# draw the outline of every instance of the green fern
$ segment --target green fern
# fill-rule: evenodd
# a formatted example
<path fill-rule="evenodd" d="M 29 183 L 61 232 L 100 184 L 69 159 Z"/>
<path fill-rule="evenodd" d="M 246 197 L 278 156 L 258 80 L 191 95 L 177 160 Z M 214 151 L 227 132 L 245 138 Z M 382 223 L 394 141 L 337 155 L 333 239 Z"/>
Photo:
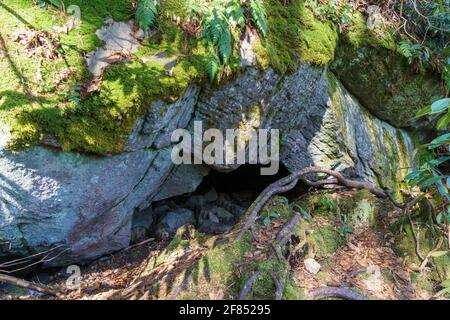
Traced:
<path fill-rule="evenodd" d="M 249 5 L 249 10 L 251 14 L 253 23 L 254 23 L 263 36 L 265 36 L 266 35 L 268 26 L 267 27 L 267 22 L 266 18 L 267 16 L 263 2 L 263 0 L 250 0 Z"/>
<path fill-rule="evenodd" d="M 160 5 L 160 0 L 139 0 L 138 3 L 136 13 L 136 21 L 138 26 L 142 29 L 147 31 L 149 27 L 155 23 L 158 12 L 158 8 Z"/>
<path fill-rule="evenodd" d="M 209 49 L 211 53 L 208 58 L 207 69 L 211 79 L 215 79 L 220 70 L 225 70 L 233 53 L 233 39 L 232 32 L 237 29 L 242 30 L 249 22 L 246 17 L 250 17 L 252 22 L 264 37 L 267 31 L 266 13 L 263 0 L 250 0 L 244 7 L 239 0 L 228 0 L 200 1 L 189 0 L 187 4 L 190 19 L 197 19 L 201 21 L 201 32 L 200 37 Z"/>
<path fill-rule="evenodd" d="M 215 52 L 213 51 L 215 50 L 211 50 L 209 55 L 208 56 L 208 61 L 206 67 L 208 74 L 212 80 L 216 79 L 217 75 L 219 72 L 221 68 L 221 63 L 219 58 Z"/>
<path fill-rule="evenodd" d="M 411 47 L 408 41 L 404 40 L 402 40 L 399 44 L 399 48 L 400 52 L 404 57 L 408 59 L 409 63 L 412 63 L 412 59 L 413 55 L 411 49 Z"/>

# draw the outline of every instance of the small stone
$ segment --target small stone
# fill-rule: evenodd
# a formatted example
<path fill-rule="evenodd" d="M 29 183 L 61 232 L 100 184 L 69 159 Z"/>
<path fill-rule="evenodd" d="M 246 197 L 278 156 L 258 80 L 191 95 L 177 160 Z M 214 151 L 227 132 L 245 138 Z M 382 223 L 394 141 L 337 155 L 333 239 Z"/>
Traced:
<path fill-rule="evenodd" d="M 213 222 L 218 224 L 219 222 L 220 224 L 220 221 L 218 217 L 214 214 L 210 212 L 209 215 L 209 220 Z"/>
<path fill-rule="evenodd" d="M 177 208 L 167 213 L 156 226 L 155 234 L 158 239 L 163 239 L 170 235 L 175 234 L 176 230 L 182 226 L 195 223 L 195 219 L 194 215 L 192 211 L 185 208 Z"/>
<path fill-rule="evenodd" d="M 218 207 L 216 211 L 216 214 L 218 218 L 224 221 L 229 222 L 233 220 L 234 219 L 234 215 L 228 211 L 223 208 L 219 207 Z"/>
<path fill-rule="evenodd" d="M 207 202 L 213 202 L 217 201 L 218 197 L 218 195 L 215 189 L 213 188 L 211 188 L 208 192 L 203 195 L 204 200 Z"/>
<path fill-rule="evenodd" d="M 320 270 L 321 269 L 321 265 L 314 259 L 310 258 L 306 259 L 305 258 L 304 264 L 307 271 L 313 274 L 317 274 Z"/>

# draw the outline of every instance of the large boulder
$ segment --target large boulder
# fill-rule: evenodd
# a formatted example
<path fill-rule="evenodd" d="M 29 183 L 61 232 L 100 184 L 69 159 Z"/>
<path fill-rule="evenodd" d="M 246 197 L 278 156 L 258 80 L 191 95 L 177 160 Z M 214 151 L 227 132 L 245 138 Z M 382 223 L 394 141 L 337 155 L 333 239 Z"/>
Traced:
<path fill-rule="evenodd" d="M 13 153 L 7 148 L 8 136 L 5 127 L 0 132 L 0 255 L 28 255 L 46 251 L 55 247 L 50 257 L 59 256 L 48 263 L 57 265 L 77 261 L 85 261 L 121 249 L 129 245 L 131 238 L 132 218 L 135 211 L 144 209 L 149 206 L 153 198 L 171 197 L 194 191 L 200 182 L 203 174 L 194 167 L 187 170 L 192 180 L 181 188 L 163 188 L 165 180 L 173 181 L 178 172 L 171 161 L 170 128 L 182 128 L 187 125 L 192 115 L 199 88 L 193 86 L 188 88 L 180 100 L 172 104 L 156 101 L 146 117 L 139 121 L 128 140 L 126 151 L 121 154 L 108 157 L 102 157 L 66 152 L 53 148 L 36 146 L 21 152 Z"/>
<path fill-rule="evenodd" d="M 3 253 L 26 255 L 46 250 L 55 245 L 62 245 L 67 250 L 65 259 L 82 260 L 92 258 L 126 247 L 130 242 L 131 216 L 134 210 L 148 197 L 154 196 L 171 170 L 170 148 L 159 151 L 141 150 L 112 157 L 98 158 L 54 151 L 41 147 L 34 147 L 26 151 L 14 154 L 4 148 L 0 149 L 0 228 L 0 237 L 9 242 L 10 249 Z"/>
<path fill-rule="evenodd" d="M 403 178 L 413 166 L 412 152 L 413 144 L 407 132 L 378 119 L 368 112 L 342 85 L 333 74 L 322 68 L 304 64 L 299 67 L 297 71 L 289 75 L 280 76 L 270 69 L 263 71 L 251 69 L 237 79 L 219 88 L 204 88 L 200 94 L 193 119 L 202 121 L 206 128 L 217 128 L 223 130 L 230 128 L 253 128 L 280 129 L 281 139 L 281 149 L 280 160 L 290 172 L 312 165 L 330 167 L 343 172 L 351 177 L 371 182 L 390 189 L 399 196 L 399 191 Z M 230 169 L 230 166 L 215 165 L 222 170 Z"/>
<path fill-rule="evenodd" d="M 40 146 L 16 153 L 9 151 L 4 144 L 0 147 L 0 238 L 4 255 L 26 255 L 44 251 L 57 246 L 65 252 L 49 263 L 57 265 L 77 261 L 85 261 L 125 247 L 130 243 L 133 213 L 148 207 L 152 202 L 194 191 L 206 173 L 203 166 L 174 166 L 170 156 L 171 150 L 170 133 L 177 128 L 193 128 L 193 120 L 203 120 L 204 126 L 222 129 L 237 128 L 256 128 L 281 129 L 281 160 L 288 170 L 294 171 L 310 165 L 332 167 L 352 177 L 390 187 L 398 194 L 402 179 L 412 165 L 412 143 L 407 133 L 377 119 L 362 107 L 326 69 L 304 64 L 293 73 L 282 77 L 270 69 L 263 71 L 250 68 L 236 79 L 220 87 L 189 87 L 181 99 L 171 104 L 155 102 L 147 115 L 137 123 L 122 154 L 108 157 L 99 157 L 65 152 Z"/>

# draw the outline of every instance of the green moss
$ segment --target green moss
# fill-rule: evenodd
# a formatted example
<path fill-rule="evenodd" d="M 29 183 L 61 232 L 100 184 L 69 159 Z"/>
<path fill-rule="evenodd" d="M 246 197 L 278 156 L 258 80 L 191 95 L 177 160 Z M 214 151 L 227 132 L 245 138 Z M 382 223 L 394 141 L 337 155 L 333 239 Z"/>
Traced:
<path fill-rule="evenodd" d="M 335 26 L 328 22 L 322 22 L 314 18 L 313 14 L 306 8 L 303 1 L 299 0 L 293 0 L 286 6 L 282 0 L 265 0 L 265 4 L 268 15 L 268 32 L 266 37 L 258 41 L 254 45 L 254 49 L 259 66 L 263 68 L 270 66 L 280 73 L 283 73 L 295 70 L 300 62 L 306 62 L 321 65 L 326 64 L 332 60 L 334 56 L 334 50 L 337 42 L 338 34 Z"/>
<path fill-rule="evenodd" d="M 438 75 L 426 70 L 420 73 L 416 72 L 403 56 L 398 51 L 396 43 L 401 40 L 393 35 L 393 31 L 389 29 L 383 30 L 367 30 L 363 15 L 355 12 L 352 16 L 352 22 L 347 33 L 340 37 L 335 54 L 336 59 L 331 66 L 332 70 L 349 91 L 359 99 L 363 105 L 378 117 L 398 127 L 404 127 L 410 125 L 409 121 L 419 109 L 436 99 L 440 94 Z"/>
<path fill-rule="evenodd" d="M 293 213 L 291 206 L 286 198 L 281 196 L 276 196 L 271 198 L 262 211 L 263 216 L 268 217 L 271 213 L 275 213 L 280 219 L 288 219 L 292 217 Z"/>
<path fill-rule="evenodd" d="M 283 299 L 286 300 L 307 300 L 307 296 L 304 291 L 304 289 L 299 286 L 295 281 L 294 279 L 289 279 L 289 280 L 286 284 L 283 295 Z"/>
<path fill-rule="evenodd" d="M 330 257 L 339 247 L 345 243 L 345 237 L 338 232 L 334 219 L 329 219 L 323 218 L 326 222 L 318 226 L 317 224 L 303 220 L 298 224 L 295 230 L 295 234 L 300 238 L 302 242 L 306 238 L 309 250 L 308 254 L 317 256 L 315 257 L 325 259 Z"/>
<path fill-rule="evenodd" d="M 359 190 L 354 192 L 330 194 L 328 193 L 321 193 L 310 196 L 301 204 L 314 215 L 326 217 L 330 222 L 342 224 L 357 228 L 374 226 L 380 207 L 384 207 L 385 205 L 377 202 L 379 201 L 367 190 Z"/>
<path fill-rule="evenodd" d="M 432 282 L 426 273 L 412 272 L 410 274 L 411 281 L 413 285 L 417 288 L 419 288 L 429 292 L 433 292 L 434 290 L 434 286 Z"/>
<path fill-rule="evenodd" d="M 338 38 L 337 28 L 332 23 L 320 21 L 314 17 L 313 13 L 306 9 L 302 9 L 300 18 L 302 26 L 300 36 L 300 54 L 302 62 L 306 62 L 319 65 L 325 65 L 334 59 L 334 54 Z"/>
<path fill-rule="evenodd" d="M 322 226 L 310 235 L 312 236 L 309 239 L 314 246 L 316 255 L 319 258 L 327 258 L 331 256 L 339 247 L 345 243 L 345 239 L 342 235 L 338 233 L 335 227 L 331 226 Z"/>
<path fill-rule="evenodd" d="M 180 52 L 184 47 L 184 38 L 180 30 L 170 19 L 160 21 L 161 35 L 146 42 L 136 54 L 132 62 L 114 65 L 107 69 L 103 77 L 103 83 L 98 91 L 87 95 L 80 105 L 76 105 L 68 99 L 73 93 L 73 84 L 78 83 L 86 83 L 90 81 L 83 54 L 92 51 L 103 43 L 95 35 L 96 30 L 103 26 L 105 19 L 110 16 L 116 20 L 128 20 L 133 18 L 133 10 L 129 2 L 124 0 L 111 2 L 102 0 L 92 1 L 88 4 L 83 1 L 65 1 L 66 8 L 73 3 L 81 8 L 82 26 L 61 37 L 63 58 L 51 62 L 43 61 L 41 66 L 42 82 L 35 81 L 37 58 L 28 57 L 22 46 L 12 40 L 12 34 L 23 27 L 51 31 L 54 25 L 62 25 L 66 21 L 62 13 L 54 9 L 42 10 L 30 1 L 18 1 L 6 0 L 0 6 L 0 18 L 6 27 L 1 31 L 0 45 L 7 54 L 7 59 L 1 59 L 2 81 L 0 81 L 0 121 L 6 124 L 11 132 L 10 148 L 14 150 L 24 149 L 40 141 L 44 133 L 53 135 L 66 151 L 76 150 L 99 154 L 120 153 L 139 116 L 145 113 L 155 100 L 173 101 L 179 97 L 191 82 L 205 76 L 204 65 L 205 49 L 194 41 L 189 55 L 184 55 Z M 163 65 L 154 59 L 145 64 L 139 59 L 148 58 L 157 53 L 177 56 L 178 63 L 169 77 Z M 75 73 L 57 89 L 55 80 L 58 73 L 69 66 L 75 69 Z M 179 1 L 170 1 L 164 4 L 168 9 L 175 8 Z"/>
<path fill-rule="evenodd" d="M 346 32 L 341 39 L 349 44 L 355 48 L 363 46 L 370 45 L 374 47 L 381 47 L 392 50 L 396 50 L 397 47 L 396 42 L 390 30 L 369 30 L 366 25 L 366 21 L 363 15 L 359 11 L 354 11 L 350 16 L 350 23 Z"/>

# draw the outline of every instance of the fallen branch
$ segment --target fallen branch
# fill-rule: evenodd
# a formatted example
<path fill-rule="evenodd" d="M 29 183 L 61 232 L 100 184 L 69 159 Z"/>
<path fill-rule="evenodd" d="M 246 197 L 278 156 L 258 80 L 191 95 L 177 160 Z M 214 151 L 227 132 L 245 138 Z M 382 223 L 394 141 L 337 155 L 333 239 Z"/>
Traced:
<path fill-rule="evenodd" d="M 1 282 L 32 290 L 43 293 L 49 295 L 55 296 L 59 296 L 60 292 L 49 288 L 49 287 L 35 283 L 11 276 L 2 274 L 0 274 L 0 282 Z"/>
<path fill-rule="evenodd" d="M 321 287 L 316 289 L 309 293 L 309 297 L 314 300 L 325 298 L 329 298 L 333 297 L 336 298 L 340 298 L 348 300 L 369 300 L 369 298 L 348 288 L 336 287 Z"/>
<path fill-rule="evenodd" d="M 327 185 L 337 185 L 352 189 L 366 189 L 376 196 L 393 200 L 388 193 L 374 186 L 370 183 L 346 179 L 341 173 L 326 168 L 318 167 L 307 167 L 275 182 L 265 188 L 258 198 L 255 200 L 249 210 L 250 211 L 242 229 L 239 234 L 237 239 L 240 240 L 248 229 L 255 222 L 259 212 L 270 199 L 272 196 L 292 190 L 296 185 L 299 179 L 300 180 L 308 185 L 315 187 Z M 315 174 L 317 173 L 323 173 L 334 178 L 328 179 L 324 179 L 317 181 L 312 181 L 304 177 L 309 174 Z"/>

